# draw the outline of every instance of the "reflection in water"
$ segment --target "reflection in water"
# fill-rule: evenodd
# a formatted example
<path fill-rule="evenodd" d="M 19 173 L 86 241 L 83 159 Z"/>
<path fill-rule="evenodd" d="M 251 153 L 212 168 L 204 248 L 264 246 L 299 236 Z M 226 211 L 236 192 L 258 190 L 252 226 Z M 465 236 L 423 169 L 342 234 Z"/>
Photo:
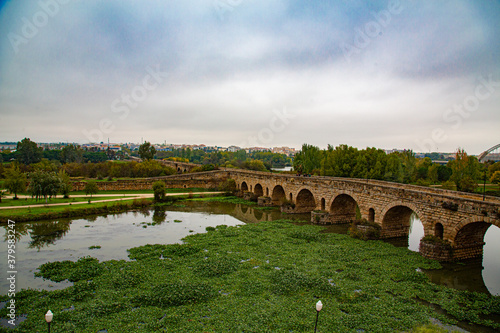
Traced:
<path fill-rule="evenodd" d="M 70 229 L 71 220 L 64 221 L 58 221 L 39 223 L 32 223 L 30 230 L 31 240 L 29 244 L 28 248 L 36 248 L 39 252 L 41 248 L 54 244 L 58 240 L 65 236 Z"/>
<path fill-rule="evenodd" d="M 425 272 L 432 282 L 438 284 L 460 290 L 466 290 L 478 292 L 489 293 L 487 288 L 483 280 L 482 273 L 483 267 L 481 258 L 473 260 L 469 260 L 461 264 L 451 263 L 442 263 L 443 269 L 437 270 L 425 270 Z"/>
<path fill-rule="evenodd" d="M 420 220 L 416 214 L 412 213 L 410 217 L 410 237 L 408 237 L 408 249 L 415 252 L 419 251 L 420 238 L 424 237 L 424 228 Z"/>
<path fill-rule="evenodd" d="M 157 224 L 157 225 L 162 223 L 166 221 L 167 214 L 165 208 L 166 207 L 155 207 L 152 218 L 153 223 Z"/>
<path fill-rule="evenodd" d="M 460 263 L 442 263 L 443 269 L 439 270 L 427 270 L 426 273 L 432 282 L 460 290 L 465 290 L 489 293 L 493 295 L 500 295 L 500 261 L 497 254 L 500 253 L 500 229 L 492 225 L 486 233 L 484 239 L 485 243 L 483 257 L 476 259 L 464 261 Z M 420 220 L 416 214 L 412 214 L 411 218 L 410 231 L 407 246 L 410 250 L 418 252 L 420 240 L 424 235 L 424 229 Z M 397 246 L 393 241 L 389 241 L 396 246 Z"/>

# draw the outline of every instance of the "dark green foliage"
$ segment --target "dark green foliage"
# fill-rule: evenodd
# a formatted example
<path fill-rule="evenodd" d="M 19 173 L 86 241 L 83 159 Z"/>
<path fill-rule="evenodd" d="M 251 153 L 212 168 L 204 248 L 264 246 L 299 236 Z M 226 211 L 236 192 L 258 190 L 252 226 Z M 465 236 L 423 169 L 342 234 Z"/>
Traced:
<path fill-rule="evenodd" d="M 147 295 L 139 296 L 136 301 L 141 305 L 147 305 L 159 307 L 179 306 L 185 304 L 202 302 L 208 300 L 216 295 L 212 287 L 207 283 L 196 283 L 174 282 L 172 283 L 167 283 L 152 287 Z"/>
<path fill-rule="evenodd" d="M 163 256 L 164 257 L 168 257 L 175 256 L 179 257 L 188 256 L 195 254 L 202 250 L 197 246 L 192 245 L 188 244 L 171 244 L 165 245 L 157 244 L 151 245 L 149 244 L 144 246 L 133 248 L 128 250 L 129 254 L 129 258 L 133 260 L 145 260 L 158 259 Z"/>
<path fill-rule="evenodd" d="M 219 190 L 222 191 L 231 193 L 235 191 L 236 191 L 237 187 L 236 188 L 236 183 L 234 179 L 228 179 L 219 186 Z"/>
<path fill-rule="evenodd" d="M 148 142 L 146 140 L 139 148 L 139 155 L 141 159 L 146 160 L 152 160 L 154 157 L 156 153 L 156 151 L 155 147 Z"/>
<path fill-rule="evenodd" d="M 318 233 L 311 230 L 296 230 L 290 233 L 290 237 L 298 239 L 301 239 L 306 241 L 309 242 L 317 241 L 321 239 L 321 234 L 318 234 Z"/>
<path fill-rule="evenodd" d="M 83 257 L 78 260 L 75 265 L 74 268 L 68 278 L 69 281 L 73 282 L 75 281 L 88 280 L 98 276 L 103 272 L 102 266 L 97 259 L 90 257 Z"/>
<path fill-rule="evenodd" d="M 154 197 L 155 201 L 160 202 L 164 200 L 165 198 L 165 183 L 162 181 L 157 181 L 155 182 L 154 182 L 152 187 L 154 192 Z"/>
<path fill-rule="evenodd" d="M 354 238 L 365 240 L 372 240 L 380 238 L 381 226 L 376 223 L 367 221 L 366 219 L 357 219 L 350 224 L 349 231 L 349 235 Z"/>
<path fill-rule="evenodd" d="M 237 259 L 223 256 L 218 256 L 214 257 L 210 257 L 202 260 L 197 263 L 194 268 L 194 272 L 198 275 L 204 277 L 215 277 L 224 275 L 232 273 L 236 271 L 238 267 L 238 263 Z"/>
<path fill-rule="evenodd" d="M 493 329 L 500 329 L 499 322 L 488 321 L 491 315 L 500 316 L 500 298 L 482 294 L 458 291 L 434 284 L 416 268 L 429 269 L 441 267 L 437 262 L 423 258 L 419 254 L 378 241 L 363 242 L 344 235 L 321 233 L 324 227 L 309 225 L 296 225 L 283 220 L 235 227 L 220 226 L 206 233 L 193 234 L 185 238 L 183 244 L 141 246 L 130 250 L 131 261 L 110 261 L 99 263 L 93 258 L 83 258 L 76 262 L 49 263 L 40 266 L 40 275 L 58 280 L 79 274 L 78 279 L 94 275 L 89 282 L 84 279 L 75 282 L 74 286 L 56 291 L 23 290 L 16 295 L 16 310 L 29 316 L 18 328 L 18 332 L 41 332 L 47 329 L 42 317 L 49 307 L 54 313 L 54 332 L 97 332 L 106 328 L 109 332 L 291 332 L 311 332 L 315 314 L 314 305 L 320 298 L 324 304 L 318 328 L 322 332 L 410 332 L 413 327 L 425 325 L 432 316 L 448 323 L 453 320 L 464 320 L 489 326 Z M 424 301 L 439 306 L 453 316 L 452 320 L 435 312 L 432 307 L 422 304 Z M 6 308 L 0 310 L 0 316 L 5 317 Z"/>
<path fill-rule="evenodd" d="M 69 278 L 69 272 L 75 268 L 76 263 L 72 261 L 63 261 L 59 262 L 49 262 L 40 266 L 38 272 L 35 272 L 35 276 L 50 280 L 56 282 L 60 282 Z"/>
<path fill-rule="evenodd" d="M 93 194 L 97 194 L 98 192 L 98 187 L 96 182 L 94 181 L 88 181 L 85 186 L 84 189 L 85 194 L 88 195 L 90 194 L 91 198 Z"/>
<path fill-rule="evenodd" d="M 24 138 L 24 139 L 17 143 L 17 147 L 16 154 L 18 160 L 22 163 L 27 165 L 38 162 L 42 159 L 43 150 L 40 146 L 39 148 L 36 143 L 32 141 L 28 138 Z"/>
<path fill-rule="evenodd" d="M 117 290 L 123 290 L 128 288 L 132 288 L 139 284 L 140 283 L 142 279 L 139 273 L 132 270 L 125 270 L 121 271 L 113 278 L 112 283 L 113 287 Z"/>

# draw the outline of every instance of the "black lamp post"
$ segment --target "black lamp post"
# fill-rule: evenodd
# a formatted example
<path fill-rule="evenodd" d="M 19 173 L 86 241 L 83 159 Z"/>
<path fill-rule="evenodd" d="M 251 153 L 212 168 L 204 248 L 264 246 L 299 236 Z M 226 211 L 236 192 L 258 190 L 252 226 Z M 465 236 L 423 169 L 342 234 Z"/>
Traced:
<path fill-rule="evenodd" d="M 48 324 L 48 332 L 50 333 L 50 325 L 53 318 L 53 314 L 49 309 L 48 311 L 45 315 L 45 319 Z"/>
<path fill-rule="evenodd" d="M 319 313 L 322 309 L 323 305 L 320 299 L 316 304 L 316 308 L 317 314 L 316 319 L 314 332 L 317 332 L 317 325 L 318 321 Z"/>

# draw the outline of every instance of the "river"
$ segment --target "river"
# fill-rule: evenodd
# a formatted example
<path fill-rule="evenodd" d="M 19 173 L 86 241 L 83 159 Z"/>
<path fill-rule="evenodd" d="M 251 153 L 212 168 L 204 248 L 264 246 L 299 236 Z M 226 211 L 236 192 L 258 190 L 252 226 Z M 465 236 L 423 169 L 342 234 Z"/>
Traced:
<path fill-rule="evenodd" d="M 231 226 L 247 223 L 255 223 L 265 220 L 275 220 L 283 217 L 279 210 L 263 210 L 244 205 L 237 204 L 195 201 L 176 206 L 170 206 L 165 210 L 130 212 L 121 214 L 77 219 L 64 219 L 48 222 L 19 223 L 15 225 L 17 236 L 15 253 L 16 289 L 29 288 L 53 290 L 67 287 L 72 284 L 68 282 L 56 283 L 33 277 L 38 266 L 49 261 L 76 260 L 80 257 L 91 256 L 101 260 L 128 260 L 127 249 L 147 244 L 181 242 L 182 238 L 190 234 L 205 232 L 207 227 L 213 227 L 223 224 Z M 464 264 L 446 264 L 444 269 L 426 272 L 433 282 L 458 289 L 484 292 L 500 296 L 500 241 L 500 229 L 492 225 L 486 234 L 483 260 L 468 262 Z M 404 246 L 413 251 L 418 251 L 419 240 L 423 235 L 423 227 L 417 216 L 412 215 L 410 238 L 391 242 L 397 246 Z M 0 277 L 1 294 L 6 295 L 9 287 L 7 277 L 7 252 L 8 227 L 3 226 L 3 241 L 0 252 L 2 257 Z M 346 233 L 347 226 L 327 226 L 327 232 Z M 286 218 L 300 218 L 305 216 L 286 215 Z"/>

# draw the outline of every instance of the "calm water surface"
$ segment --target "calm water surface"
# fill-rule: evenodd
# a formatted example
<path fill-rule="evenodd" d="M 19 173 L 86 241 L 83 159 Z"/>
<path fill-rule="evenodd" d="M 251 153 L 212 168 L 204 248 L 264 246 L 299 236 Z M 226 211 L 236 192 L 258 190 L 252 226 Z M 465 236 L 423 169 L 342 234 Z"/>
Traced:
<path fill-rule="evenodd" d="M 135 212 L 73 220 L 64 219 L 52 222 L 16 223 L 18 239 L 16 245 L 16 266 L 17 274 L 16 287 L 18 291 L 22 288 L 61 289 L 72 284 L 68 282 L 55 283 L 34 277 L 34 273 L 41 264 L 51 261 L 75 260 L 84 256 L 92 256 L 102 261 L 114 259 L 119 260 L 128 260 L 128 249 L 142 245 L 159 243 L 164 244 L 183 242 L 180 240 L 189 234 L 206 232 L 206 227 L 224 224 L 230 226 L 284 218 L 278 210 L 260 210 L 248 206 L 210 202 L 191 202 L 184 205 L 163 210 Z M 500 295 L 500 229 L 492 225 L 486 234 L 483 260 L 467 263 L 463 265 L 447 265 L 442 270 L 426 272 L 433 282 L 458 289 L 477 291 Z M 397 241 L 394 245 L 407 247 L 413 251 L 418 251 L 419 240 L 423 235 L 423 226 L 415 214 L 411 222 L 410 238 Z M 1 229 L 4 237 L 0 250 L 2 259 L 0 265 L 0 294 L 6 294 L 8 289 L 7 274 L 7 227 Z M 347 226 L 328 226 L 328 232 L 346 233 Z M 100 249 L 88 249 L 92 246 L 100 246 Z M 295 217 L 288 214 L 286 218 Z"/>

